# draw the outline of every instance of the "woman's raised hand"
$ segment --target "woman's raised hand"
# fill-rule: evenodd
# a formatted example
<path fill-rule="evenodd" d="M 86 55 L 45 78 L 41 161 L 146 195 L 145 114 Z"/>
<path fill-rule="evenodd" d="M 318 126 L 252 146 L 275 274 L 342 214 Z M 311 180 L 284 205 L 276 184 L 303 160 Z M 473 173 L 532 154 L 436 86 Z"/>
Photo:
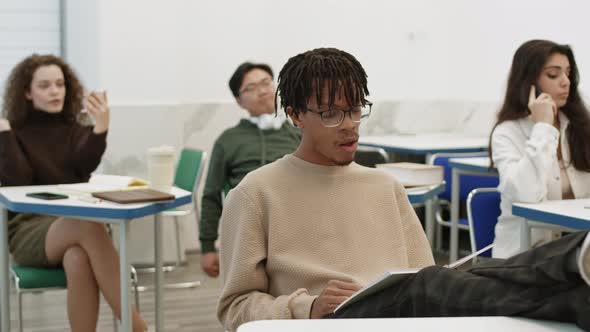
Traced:
<path fill-rule="evenodd" d="M 536 90 L 535 85 L 531 86 L 529 98 L 528 107 L 531 113 L 531 118 L 535 123 L 542 122 L 547 123 L 553 125 L 557 112 L 557 108 L 556 104 L 550 95 L 545 93 L 541 93 L 537 98 L 536 95 Z"/>
<path fill-rule="evenodd" d="M 108 130 L 110 114 L 106 92 L 100 92 L 92 91 L 84 100 L 84 107 L 90 116 L 94 119 L 95 123 L 94 129 L 94 133 L 99 134 L 104 132 Z"/>

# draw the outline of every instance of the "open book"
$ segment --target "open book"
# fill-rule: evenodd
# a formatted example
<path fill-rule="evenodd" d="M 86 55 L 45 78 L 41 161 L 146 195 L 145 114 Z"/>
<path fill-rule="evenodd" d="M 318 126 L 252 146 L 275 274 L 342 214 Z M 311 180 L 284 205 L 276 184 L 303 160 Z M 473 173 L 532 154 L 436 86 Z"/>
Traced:
<path fill-rule="evenodd" d="M 102 192 L 107 191 L 139 189 L 148 187 L 149 183 L 144 180 L 128 176 L 97 174 L 92 174 L 90 180 L 86 183 L 65 184 L 57 186 L 62 190 L 77 193 L 88 194 L 96 192 Z"/>
<path fill-rule="evenodd" d="M 423 268 L 409 268 L 407 269 L 403 269 L 388 271 L 381 277 L 363 288 L 352 295 L 338 306 L 333 312 L 336 312 L 354 303 L 367 296 L 378 292 L 394 284 L 406 279 L 408 275 L 416 273 Z M 458 260 L 451 264 L 443 266 L 452 269 L 457 268 L 473 258 L 474 257 L 494 247 L 493 243 L 481 249 L 476 252 Z"/>

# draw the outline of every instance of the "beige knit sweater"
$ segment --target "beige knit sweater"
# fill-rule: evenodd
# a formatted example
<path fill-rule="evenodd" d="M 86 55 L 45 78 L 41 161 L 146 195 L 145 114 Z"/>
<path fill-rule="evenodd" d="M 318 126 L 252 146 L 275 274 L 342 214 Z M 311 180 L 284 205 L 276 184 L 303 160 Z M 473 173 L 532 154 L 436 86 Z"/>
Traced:
<path fill-rule="evenodd" d="M 235 330 L 241 324 L 252 320 L 275 319 L 309 318 L 312 302 L 332 278 L 366 284 L 381 276 L 386 270 L 411 267 L 422 267 L 434 264 L 430 247 L 420 224 L 402 186 L 384 173 L 352 163 L 347 166 L 322 166 L 306 162 L 292 155 L 286 156 L 249 174 L 228 196 L 221 219 L 221 272 L 224 285 L 218 305 L 218 317 L 226 329 Z"/>

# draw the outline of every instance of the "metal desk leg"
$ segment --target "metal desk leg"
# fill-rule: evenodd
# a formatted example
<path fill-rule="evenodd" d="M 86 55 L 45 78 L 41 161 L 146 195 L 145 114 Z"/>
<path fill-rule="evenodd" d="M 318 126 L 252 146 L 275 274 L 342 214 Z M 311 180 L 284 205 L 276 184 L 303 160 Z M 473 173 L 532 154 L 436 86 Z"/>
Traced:
<path fill-rule="evenodd" d="M 160 213 L 155 214 L 154 227 L 154 233 L 155 255 L 155 293 L 155 311 L 156 331 L 163 331 L 164 321 L 164 316 L 162 310 L 163 297 L 162 290 L 163 277 L 162 260 L 162 233 L 161 229 L 162 217 Z"/>
<path fill-rule="evenodd" d="M 121 303 L 121 317 L 122 331 L 127 332 L 132 332 L 131 305 L 129 300 L 130 286 L 131 281 L 130 276 L 131 275 L 129 262 L 128 261 L 128 254 L 127 245 L 129 226 L 130 220 L 121 220 L 119 223 L 120 233 L 119 244 L 120 266 Z"/>
<path fill-rule="evenodd" d="M 425 203 L 425 222 L 426 234 L 431 247 L 434 245 L 434 231 L 435 225 L 434 210 L 434 206 L 436 199 L 436 197 L 435 197 L 428 199 Z"/>
<path fill-rule="evenodd" d="M 449 263 L 455 262 L 458 258 L 458 231 L 459 209 L 460 205 L 459 198 L 459 192 L 460 188 L 459 183 L 459 171 L 453 168 L 452 171 L 451 203 L 451 211 L 450 244 L 450 252 Z"/>
<path fill-rule="evenodd" d="M 1 322 L 1 331 L 10 331 L 10 301 L 9 266 L 8 243 L 8 239 L 7 224 L 8 220 L 7 215 L 7 210 L 1 207 L 0 208 L 0 296 L 0 304 L 1 310 L 0 314 Z"/>
<path fill-rule="evenodd" d="M 428 152 L 425 156 L 425 164 L 432 165 L 432 159 L 434 155 L 435 154 L 429 153 Z"/>
<path fill-rule="evenodd" d="M 522 224 L 521 227 L 521 243 L 523 246 L 525 250 L 527 250 L 531 248 L 531 228 L 529 224 L 529 220 L 525 219 L 524 219 Z"/>
<path fill-rule="evenodd" d="M 432 248 L 434 248 L 434 244 L 435 228 L 436 225 L 435 220 L 435 211 L 434 207 L 437 200 L 437 196 L 427 200 L 425 203 L 425 224 L 426 234 L 429 242 Z M 425 164 L 432 165 L 432 160 L 433 154 L 425 154 Z"/>

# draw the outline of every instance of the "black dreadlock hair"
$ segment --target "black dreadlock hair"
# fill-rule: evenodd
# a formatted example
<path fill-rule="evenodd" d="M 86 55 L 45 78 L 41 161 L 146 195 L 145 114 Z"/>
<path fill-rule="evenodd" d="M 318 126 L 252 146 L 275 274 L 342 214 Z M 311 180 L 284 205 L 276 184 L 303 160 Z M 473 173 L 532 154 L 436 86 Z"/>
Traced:
<path fill-rule="evenodd" d="M 296 112 L 305 111 L 308 100 L 314 93 L 317 99 L 317 104 L 321 106 L 322 94 L 324 84 L 328 83 L 328 107 L 333 106 L 336 94 L 343 87 L 345 98 L 350 105 L 365 105 L 368 101 L 364 98 L 370 94 L 367 85 L 367 76 L 362 66 L 355 57 L 348 53 L 334 48 L 318 48 L 300 54 L 290 58 L 281 70 L 278 77 L 278 84 L 275 99 L 275 112 L 277 108 L 277 96 L 280 96 L 280 105 L 286 113 L 288 105 Z"/>

